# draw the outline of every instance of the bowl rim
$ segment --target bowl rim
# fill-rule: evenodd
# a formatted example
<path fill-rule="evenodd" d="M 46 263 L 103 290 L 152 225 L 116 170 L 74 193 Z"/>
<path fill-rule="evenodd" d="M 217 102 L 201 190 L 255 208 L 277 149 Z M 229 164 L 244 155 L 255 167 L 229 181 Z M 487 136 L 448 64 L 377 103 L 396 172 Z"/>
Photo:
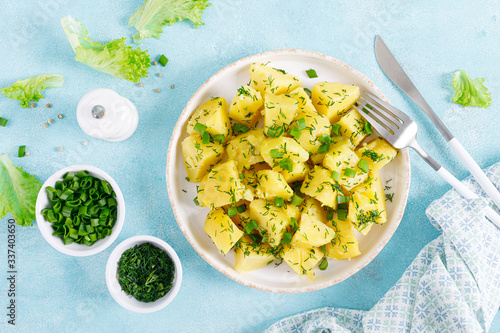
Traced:
<path fill-rule="evenodd" d="M 252 288 L 264 291 L 276 293 L 299 293 L 319 290 L 341 282 L 356 273 L 371 262 L 380 252 L 385 246 L 392 236 L 398 227 L 403 217 L 408 198 L 411 179 L 410 157 L 408 148 L 401 149 L 400 153 L 403 159 L 404 173 L 401 178 L 406 182 L 402 184 L 403 191 L 402 204 L 396 212 L 393 224 L 389 225 L 381 240 L 374 249 L 370 252 L 370 256 L 365 256 L 360 264 L 338 277 L 313 286 L 281 288 L 279 287 L 270 287 L 260 283 L 247 281 L 240 273 L 233 271 L 224 265 L 212 261 L 209 256 L 205 255 L 202 248 L 191 238 L 186 227 L 179 216 L 176 205 L 170 198 L 175 197 L 170 179 L 174 176 L 174 170 L 170 170 L 171 160 L 175 150 L 174 143 L 179 140 L 183 125 L 178 121 L 188 113 L 190 109 L 194 110 L 192 106 L 206 88 L 226 72 L 232 68 L 244 63 L 251 63 L 265 57 L 285 55 L 286 56 L 291 55 L 306 56 L 330 62 L 351 72 L 361 80 L 368 86 L 375 90 L 382 99 L 389 103 L 389 101 L 372 81 L 362 73 L 352 67 L 337 59 L 328 55 L 317 52 L 298 49 L 279 49 L 264 52 L 248 56 L 238 60 L 224 67 L 213 75 L 199 87 L 189 100 L 179 116 L 171 136 L 167 153 L 166 168 L 166 181 L 169 198 L 175 218 L 180 229 L 190 244 L 201 257 L 213 267 L 231 279 L 239 283 Z"/>
<path fill-rule="evenodd" d="M 138 235 L 126 239 L 116 246 L 116 248 L 111 252 L 106 265 L 105 274 L 106 284 L 109 292 L 115 301 L 124 308 L 131 311 L 139 313 L 149 313 L 161 310 L 173 301 L 177 295 L 180 289 L 183 275 L 181 262 L 175 250 L 166 242 L 156 237 L 148 235 Z M 111 285 L 111 279 L 117 280 L 116 274 L 113 274 L 112 270 L 119 260 L 124 252 L 136 245 L 145 243 L 151 243 L 165 251 L 173 261 L 175 269 L 173 286 L 171 290 L 164 296 L 151 303 L 143 303 L 146 304 L 154 305 L 149 307 L 142 307 L 136 306 L 128 300 L 133 298 L 128 296 L 121 290 L 117 292 L 113 291 Z M 120 293 L 128 297 L 124 299 L 117 297 Z"/>
<path fill-rule="evenodd" d="M 61 169 L 53 173 L 43 184 L 38 194 L 35 208 L 37 225 L 43 237 L 52 247 L 60 252 L 71 256 L 82 257 L 96 254 L 108 248 L 116 239 L 120 233 L 124 225 L 126 209 L 123 195 L 118 185 L 110 175 L 104 171 L 94 166 L 81 164 L 83 165 L 72 165 Z M 57 242 L 60 238 L 53 236 L 52 233 L 48 233 L 46 228 L 41 225 L 51 224 L 43 218 L 41 212 L 42 208 L 42 196 L 46 196 L 45 189 L 48 186 L 54 186 L 56 181 L 62 179 L 62 177 L 67 171 L 86 170 L 102 179 L 108 181 L 111 185 L 116 195 L 116 199 L 118 204 L 118 216 L 112 231 L 111 235 L 104 238 L 100 244 L 91 246 L 81 245 L 85 249 L 81 251 L 74 250 L 68 247 L 61 242 Z"/>

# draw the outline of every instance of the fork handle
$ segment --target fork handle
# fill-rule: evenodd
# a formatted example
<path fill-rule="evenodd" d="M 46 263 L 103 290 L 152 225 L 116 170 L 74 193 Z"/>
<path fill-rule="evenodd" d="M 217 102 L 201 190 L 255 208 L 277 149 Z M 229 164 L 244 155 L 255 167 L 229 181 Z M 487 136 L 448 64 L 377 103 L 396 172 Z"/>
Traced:
<path fill-rule="evenodd" d="M 479 166 L 475 161 L 455 137 L 448 142 L 448 143 L 458 156 L 461 161 L 464 164 L 486 193 L 491 199 L 498 208 L 500 208 L 500 193 L 493 184 L 487 177 Z"/>
<path fill-rule="evenodd" d="M 475 199 L 479 197 L 462 183 L 447 170 L 441 166 L 436 172 L 444 179 L 459 193 L 464 197 L 468 199 Z M 489 205 L 486 209 L 486 217 L 500 229 L 500 217 Z"/>

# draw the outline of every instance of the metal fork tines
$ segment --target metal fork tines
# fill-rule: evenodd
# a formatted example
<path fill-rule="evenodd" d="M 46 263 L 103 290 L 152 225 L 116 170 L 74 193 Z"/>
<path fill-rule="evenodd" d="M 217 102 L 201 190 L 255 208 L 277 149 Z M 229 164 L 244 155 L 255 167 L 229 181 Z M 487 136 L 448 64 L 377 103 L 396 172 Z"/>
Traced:
<path fill-rule="evenodd" d="M 438 163 L 421 148 L 416 139 L 418 128 L 417 124 L 407 115 L 400 110 L 370 93 L 365 92 L 361 94 L 355 107 L 358 111 L 379 133 L 383 137 L 393 146 L 398 149 L 409 147 L 413 148 L 429 165 L 464 197 L 470 199 L 478 198 L 479 197 L 459 181 Z M 500 217 L 491 207 L 487 207 L 486 216 L 495 224 L 500 228 Z"/>

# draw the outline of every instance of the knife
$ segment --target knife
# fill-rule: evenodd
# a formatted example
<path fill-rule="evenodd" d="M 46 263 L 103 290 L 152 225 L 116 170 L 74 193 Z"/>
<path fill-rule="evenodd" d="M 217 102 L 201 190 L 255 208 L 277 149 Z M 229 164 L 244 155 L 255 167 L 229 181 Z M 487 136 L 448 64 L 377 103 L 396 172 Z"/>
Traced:
<path fill-rule="evenodd" d="M 375 42 L 375 50 L 376 58 L 382 70 L 394 84 L 398 87 L 419 106 L 435 125 L 449 144 L 452 149 L 458 156 L 461 161 L 467 168 L 496 206 L 500 208 L 500 193 L 495 187 L 475 161 L 455 137 L 451 133 L 428 104 L 409 78 L 406 73 L 390 51 L 380 36 L 377 34 Z"/>

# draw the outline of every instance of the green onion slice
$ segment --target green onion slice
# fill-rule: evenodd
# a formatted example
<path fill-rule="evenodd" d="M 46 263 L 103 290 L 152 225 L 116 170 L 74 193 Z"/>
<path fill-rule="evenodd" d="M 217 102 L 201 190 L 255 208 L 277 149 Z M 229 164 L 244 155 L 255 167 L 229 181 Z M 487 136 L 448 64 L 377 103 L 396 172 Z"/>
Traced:
<path fill-rule="evenodd" d="M 227 215 L 230 217 L 234 217 L 237 216 L 237 211 L 238 213 L 237 207 L 229 207 L 227 211 Z"/>
<path fill-rule="evenodd" d="M 347 168 L 345 168 L 344 173 L 345 176 L 350 178 L 354 178 L 356 176 L 357 172 L 355 169 Z"/>
<path fill-rule="evenodd" d="M 205 132 L 207 128 L 208 127 L 200 123 L 196 123 L 194 127 L 194 130 L 200 134 L 200 135 L 204 135 L 202 134 L 205 133 Z"/>
<path fill-rule="evenodd" d="M 26 146 L 24 145 L 22 146 L 20 146 L 18 150 L 18 157 L 24 157 L 25 155 L 25 150 Z"/>
<path fill-rule="evenodd" d="M 283 198 L 279 197 L 276 197 L 274 201 L 274 206 L 279 207 L 280 207 L 284 206 L 284 202 Z"/>
<path fill-rule="evenodd" d="M 248 126 L 237 123 L 236 122 L 233 126 L 233 131 L 240 134 L 248 132 L 250 128 Z"/>
<path fill-rule="evenodd" d="M 302 131 L 297 128 L 298 127 L 292 126 L 289 133 L 291 136 L 298 140 L 300 137 L 302 133 Z"/>
<path fill-rule="evenodd" d="M 336 136 L 339 136 L 341 127 L 339 124 L 334 124 L 332 125 L 331 126 L 331 133 Z"/>
<path fill-rule="evenodd" d="M 368 173 L 369 169 L 370 166 L 368 162 L 363 159 L 362 159 L 357 163 L 357 167 L 362 171 L 365 173 Z"/>
<path fill-rule="evenodd" d="M 365 122 L 364 127 L 364 131 L 368 134 L 373 134 L 373 131 L 370 123 L 369 122 Z"/>
<path fill-rule="evenodd" d="M 254 229 L 258 228 L 258 225 L 255 220 L 250 220 L 248 224 L 245 225 L 244 229 L 246 233 L 246 234 L 250 234 Z"/>
<path fill-rule="evenodd" d="M 292 237 L 292 233 L 286 232 L 283 234 L 282 243 L 287 244 L 289 244 L 291 241 Z"/>
<path fill-rule="evenodd" d="M 328 267 L 328 262 L 326 258 L 324 256 L 320 263 L 318 267 L 319 269 L 323 271 L 327 269 Z"/>
<path fill-rule="evenodd" d="M 338 181 L 340 179 L 341 173 L 337 171 L 333 170 L 330 176 L 330 177 L 336 181 Z"/>
<path fill-rule="evenodd" d="M 347 203 L 350 201 L 350 197 L 348 196 L 339 195 L 338 197 L 337 195 L 337 202 L 338 204 Z"/>
<path fill-rule="evenodd" d="M 306 74 L 307 74 L 309 78 L 317 78 L 318 76 L 315 70 L 313 69 L 308 69 L 310 70 L 306 70 Z"/>
<path fill-rule="evenodd" d="M 305 118 L 301 118 L 301 119 L 296 120 L 297 126 L 300 131 L 305 130 L 306 128 L 306 123 Z"/>
<path fill-rule="evenodd" d="M 5 127 L 8 121 L 9 120 L 1 117 L 0 118 L 0 125 L 1 127 Z"/>
<path fill-rule="evenodd" d="M 292 172 L 293 170 L 293 162 L 292 160 L 288 158 L 285 158 L 279 161 L 279 166 L 284 170 L 288 170 L 286 171 Z"/>
<path fill-rule="evenodd" d="M 345 221 L 347 218 L 347 214 L 349 212 L 345 209 L 337 209 L 337 218 L 340 220 Z"/>
<path fill-rule="evenodd" d="M 168 62 L 169 61 L 167 57 L 162 54 L 159 59 L 158 61 L 164 68 Z"/>

